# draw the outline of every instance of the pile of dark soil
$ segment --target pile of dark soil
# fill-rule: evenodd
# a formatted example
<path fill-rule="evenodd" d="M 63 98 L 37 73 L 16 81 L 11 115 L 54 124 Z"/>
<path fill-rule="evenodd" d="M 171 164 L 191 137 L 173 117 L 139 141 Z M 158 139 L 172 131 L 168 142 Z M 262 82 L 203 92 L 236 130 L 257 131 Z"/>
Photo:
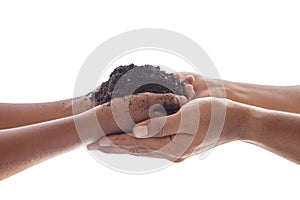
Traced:
<path fill-rule="evenodd" d="M 145 92 L 160 93 L 172 93 L 180 95 L 188 96 L 184 88 L 184 84 L 175 78 L 174 74 L 170 73 L 160 70 L 160 67 L 156 67 L 151 65 L 138 66 L 131 64 L 132 65 L 121 66 L 117 67 L 110 75 L 110 77 L 108 81 L 102 83 L 99 90 L 95 93 L 95 97 L 97 101 L 101 104 L 108 102 L 113 98 L 127 96 L 125 95 L 136 94 Z"/>

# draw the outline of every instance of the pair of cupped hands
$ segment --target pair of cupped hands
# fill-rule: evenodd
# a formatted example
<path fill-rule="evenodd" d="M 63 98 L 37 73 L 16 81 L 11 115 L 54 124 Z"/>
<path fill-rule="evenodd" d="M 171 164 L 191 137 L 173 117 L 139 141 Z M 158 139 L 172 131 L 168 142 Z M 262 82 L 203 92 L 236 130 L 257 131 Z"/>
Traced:
<path fill-rule="evenodd" d="M 114 99 L 107 104 L 100 105 L 95 108 L 97 118 L 102 130 L 97 142 L 93 142 L 87 145 L 88 150 L 99 150 L 106 153 L 121 154 L 129 154 L 133 155 L 167 159 L 173 162 L 179 162 L 189 157 L 210 149 L 218 145 L 239 139 L 239 124 L 241 120 L 240 116 L 242 105 L 233 102 L 225 98 L 225 91 L 222 82 L 218 80 L 206 79 L 199 75 L 192 73 L 182 72 L 176 74 L 176 77 L 185 84 L 185 88 L 188 94 L 188 98 L 169 93 L 163 94 L 145 93 Z M 168 116 L 164 110 L 174 112 Z"/>

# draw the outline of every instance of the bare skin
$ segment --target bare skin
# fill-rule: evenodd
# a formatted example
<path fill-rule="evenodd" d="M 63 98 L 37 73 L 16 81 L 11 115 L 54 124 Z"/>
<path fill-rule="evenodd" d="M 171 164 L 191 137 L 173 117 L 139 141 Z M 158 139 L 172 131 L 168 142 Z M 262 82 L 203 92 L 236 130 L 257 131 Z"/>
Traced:
<path fill-rule="evenodd" d="M 242 83 L 233 82 L 221 80 L 212 79 L 208 79 L 197 74 L 186 72 L 177 73 L 177 77 L 183 81 L 191 84 L 188 88 L 194 90 L 194 95 L 190 94 L 194 98 L 210 97 L 225 98 L 238 102 L 268 109 L 289 112 L 296 113 L 300 114 L 300 107 L 298 106 L 300 101 L 300 86 L 271 86 Z"/>
<path fill-rule="evenodd" d="M 13 105 L 9 106 L 10 112 L 23 112 L 22 107 L 30 116 L 29 121 L 25 115 L 23 120 L 18 116 L 19 121 L 15 124 L 28 124 L 30 122 L 44 121 L 44 122 L 21 127 L 0 130 L 0 180 L 4 179 L 27 168 L 46 160 L 52 157 L 66 152 L 76 148 L 82 146 L 82 139 L 86 142 L 93 142 L 107 134 L 118 133 L 131 130 L 135 122 L 141 121 L 149 118 L 149 109 L 156 104 L 164 105 L 165 108 L 171 110 L 178 110 L 185 99 L 179 98 L 172 94 L 158 94 L 144 93 L 139 95 L 135 95 L 113 100 L 110 105 L 106 104 L 98 106 L 80 114 L 73 116 L 71 110 L 68 108 L 62 112 L 61 111 L 60 103 L 54 103 L 44 104 L 40 111 L 37 106 L 29 105 L 42 114 L 44 110 L 47 114 L 46 118 L 39 119 L 38 116 L 29 114 L 30 109 L 25 106 L 17 107 L 17 111 L 13 111 Z M 125 125 L 122 131 L 112 116 L 121 115 L 126 105 L 133 121 L 124 121 Z M 52 119 L 56 117 L 53 113 L 64 113 L 57 116 L 67 116 L 63 118 L 47 121 L 47 117 Z M 80 138 L 78 134 L 78 124 L 84 125 L 80 130 L 84 138 Z M 12 127 L 15 123 L 6 119 L 8 126 L 3 125 L 2 127 Z M 1 112 L 2 118 L 5 119 L 6 113 Z M 100 124 L 102 129 L 99 129 L 98 123 Z"/>
<path fill-rule="evenodd" d="M 300 87 L 296 86 L 290 87 L 278 87 L 236 83 L 225 81 L 205 79 L 198 75 L 187 73 L 180 73 L 177 78 L 182 78 L 187 84 L 186 88 L 190 97 L 190 102 L 183 106 L 177 113 L 164 117 L 159 117 L 161 113 L 154 110 L 151 115 L 157 118 L 148 121 L 149 111 L 155 103 L 166 106 L 171 110 L 178 110 L 182 104 L 187 103 L 185 98 L 178 98 L 170 94 L 164 95 L 144 94 L 112 100 L 111 105 L 106 104 L 93 108 L 97 103 L 90 100 L 89 96 L 49 103 L 39 104 L 0 104 L 0 134 L 0 180 L 10 176 L 29 167 L 55 156 L 81 146 L 83 141 L 84 145 L 91 143 L 88 149 L 101 150 L 108 153 L 125 153 L 163 158 L 178 162 L 209 148 L 237 140 L 241 140 L 255 144 L 273 152 L 299 164 L 300 146 L 299 125 L 300 121 L 299 116 L 300 111 L 297 105 Z M 211 122 L 211 104 L 226 108 L 226 116 L 220 137 L 207 137 L 208 126 Z M 191 115 L 184 122 L 180 128 L 176 126 L 183 116 Z M 125 117 L 121 117 L 121 122 L 116 120 L 115 116 L 123 116 L 129 112 L 133 121 Z M 193 114 L 196 109 L 201 109 L 201 115 L 198 120 Z M 80 138 L 78 134 L 78 123 L 83 125 L 80 129 Z M 111 135 L 111 134 L 126 132 L 130 134 Z M 195 124 L 198 126 L 196 130 L 191 129 Z M 134 122 L 141 122 L 138 125 L 134 126 Z M 72 100 L 76 106 L 72 108 Z M 99 129 L 98 123 L 100 124 L 102 129 Z M 208 141 L 203 145 L 203 140 Z M 93 143 L 100 138 L 99 142 Z"/>
<path fill-rule="evenodd" d="M 89 145 L 88 148 L 92 150 L 100 150 L 109 153 L 129 154 L 163 158 L 178 162 L 198 153 L 222 144 L 237 140 L 245 141 L 257 145 L 277 154 L 300 165 L 300 109 L 298 105 L 300 98 L 300 86 L 283 87 L 263 86 L 248 84 L 236 83 L 225 81 L 204 79 L 201 76 L 189 73 L 181 73 L 177 76 L 188 84 L 186 87 L 190 97 L 190 102 L 185 105 L 176 113 L 172 115 L 144 121 L 136 125 L 131 132 L 127 134 L 106 136 L 102 138 L 96 143 Z M 211 137 L 207 132 L 210 123 L 218 123 L 219 121 L 214 122 L 212 117 L 212 105 L 219 105 L 220 108 L 226 108 L 226 117 L 224 122 L 224 126 L 217 141 L 215 137 Z M 201 112 L 199 120 L 195 120 L 195 116 L 192 115 L 198 108 Z M 192 123 L 198 123 L 196 131 L 190 128 Z M 216 110 L 222 116 L 223 109 Z M 177 126 L 181 121 L 182 127 Z M 202 143 L 207 137 L 205 145 Z M 186 119 L 181 118 L 184 115 Z M 209 84 L 210 90 L 207 89 Z M 226 99 L 224 99 L 226 93 Z"/>
<path fill-rule="evenodd" d="M 17 127 L 27 125 L 43 122 L 47 121 L 66 117 L 70 116 L 74 114 L 78 114 L 98 105 L 98 103 L 93 100 L 93 93 L 90 93 L 84 96 L 72 99 L 68 99 L 59 101 L 43 103 L 19 104 L 0 103 L 0 129 L 4 129 Z M 73 111 L 72 107 L 72 103 L 76 104 L 77 109 Z"/>

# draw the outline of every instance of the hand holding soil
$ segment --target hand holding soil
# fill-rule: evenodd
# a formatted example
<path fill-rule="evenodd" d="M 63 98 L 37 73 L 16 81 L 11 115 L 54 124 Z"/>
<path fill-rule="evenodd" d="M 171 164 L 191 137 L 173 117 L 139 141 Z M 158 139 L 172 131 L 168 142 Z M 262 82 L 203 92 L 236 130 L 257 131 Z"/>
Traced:
<path fill-rule="evenodd" d="M 141 66 L 130 65 L 117 68 L 108 81 L 86 96 L 54 102 L 26 104 L 12 104 L 4 103 L 0 104 L 0 180 L 1 180 L 55 156 L 82 146 L 82 142 L 75 122 L 84 122 L 83 136 L 91 143 L 88 147 L 92 150 L 100 150 L 107 153 L 129 154 L 168 159 L 177 162 L 219 145 L 236 140 L 246 141 L 264 148 L 296 163 L 300 164 L 300 106 L 300 86 L 267 86 L 208 79 L 197 74 L 186 72 L 177 73 L 177 80 L 173 74 L 169 74 L 155 67 L 149 65 Z M 214 132 L 214 123 L 219 122 L 213 120 L 212 116 L 218 117 L 224 115 L 224 109 L 217 109 L 212 113 L 212 105 L 226 109 L 224 124 L 221 130 Z M 100 133 L 90 119 L 96 119 L 103 129 Z M 208 131 L 211 124 L 212 132 Z M 72 109 L 73 104 L 77 109 Z M 216 138 L 216 134 L 221 137 Z M 181 126 L 177 125 L 181 122 Z"/>
<path fill-rule="evenodd" d="M 128 154 L 166 159 L 177 162 L 219 145 L 238 140 L 244 141 L 255 144 L 284 157 L 296 163 L 300 163 L 300 136 L 299 131 L 300 116 L 292 113 L 300 113 L 297 103 L 300 99 L 300 86 L 284 87 L 266 86 L 231 82 L 227 81 L 208 79 L 196 74 L 187 72 L 177 73 L 177 78 L 184 83 L 190 102 L 182 106 L 180 110 L 176 113 L 168 116 L 147 120 L 136 125 L 129 134 L 113 135 L 101 138 L 99 141 L 88 146 L 89 150 L 100 150 L 107 153 Z M 216 142 L 213 132 L 208 132 L 208 125 L 216 123 L 212 120 L 212 105 L 216 105 L 220 108 L 226 108 L 226 116 L 223 128 Z M 217 109 L 221 116 L 225 109 Z M 200 116 L 195 115 L 198 109 L 201 113 Z M 208 138 L 205 144 L 203 144 L 204 138 Z M 192 127 L 197 126 L 196 132 Z M 196 116 L 200 119 L 195 120 Z"/>
<path fill-rule="evenodd" d="M 95 117 L 94 112 L 96 112 L 96 115 L 103 132 L 95 131 L 86 132 L 81 136 L 85 138 L 85 142 L 89 141 L 94 142 L 104 135 L 118 134 L 131 131 L 134 125 L 137 123 L 150 118 L 166 115 L 168 113 L 174 113 L 178 111 L 182 105 L 187 102 L 187 98 L 184 96 L 180 96 L 170 93 L 162 94 L 158 94 L 146 92 L 139 94 L 116 98 L 107 103 L 98 106 L 91 110 L 81 114 L 83 119 L 89 119 Z M 94 130 L 91 126 L 93 126 L 91 123 L 87 129 Z M 81 118 L 77 118 L 79 123 Z M 97 126 L 95 123 L 94 126 Z"/>
<path fill-rule="evenodd" d="M 216 98 L 203 98 L 201 99 L 193 100 L 183 106 L 177 113 L 167 116 L 155 118 L 138 123 L 131 131 L 121 135 L 111 135 L 104 137 L 97 143 L 92 144 L 87 147 L 91 150 L 99 150 L 108 153 L 130 154 L 135 155 L 160 158 L 164 158 L 174 162 L 179 162 L 193 155 L 197 155 L 204 150 L 208 150 L 214 146 L 230 142 L 239 139 L 239 135 L 242 127 L 239 123 L 242 121 L 246 122 L 246 116 L 242 113 L 246 112 L 246 107 L 241 104 L 235 104 L 228 100 L 223 100 Z M 214 103 L 214 108 L 220 110 L 227 109 L 227 115 L 224 127 L 220 136 L 220 138 L 212 138 L 204 147 L 202 144 L 206 136 L 210 123 L 216 123 L 211 121 L 212 117 L 211 108 Z M 240 121 L 236 120 L 236 116 L 242 119 Z M 197 113 L 198 109 L 202 114 Z M 212 142 L 216 142 L 216 144 L 211 144 Z M 212 131 L 210 134 L 213 135 Z"/>
<path fill-rule="evenodd" d="M 33 104 L 0 104 L 0 137 L 0 180 L 8 177 L 23 170 L 50 158 L 82 146 L 82 141 L 78 134 L 78 128 L 74 122 L 84 122 L 84 128 L 83 133 L 85 141 L 94 142 L 104 135 L 108 134 L 119 133 L 124 130 L 131 130 L 134 123 L 140 121 L 156 116 L 161 116 L 164 111 L 168 114 L 176 112 L 186 100 L 184 87 L 180 82 L 176 80 L 174 75 L 163 72 L 157 67 L 149 66 L 142 66 L 140 70 L 133 71 L 141 73 L 139 78 L 133 79 L 126 73 L 128 70 L 116 70 L 117 74 L 94 91 L 82 97 L 53 102 Z M 112 91 L 112 85 L 119 81 L 122 81 L 122 86 L 129 90 L 117 90 L 116 97 Z M 115 116 L 123 116 L 127 111 L 132 120 L 122 117 L 122 130 L 115 120 Z M 104 130 L 100 132 L 95 131 L 95 124 L 90 122 L 95 116 Z M 148 84 L 142 85 L 144 80 L 148 80 Z M 156 75 L 150 73 L 142 74 L 148 71 L 154 72 Z M 130 65 L 129 69 L 137 68 L 133 65 Z M 150 82 L 153 76 L 156 83 Z M 125 75 L 126 79 L 119 79 Z M 178 95 L 172 94 L 175 90 Z M 96 105 L 100 105 L 94 108 L 92 107 Z M 152 110 L 149 114 L 149 109 Z"/>

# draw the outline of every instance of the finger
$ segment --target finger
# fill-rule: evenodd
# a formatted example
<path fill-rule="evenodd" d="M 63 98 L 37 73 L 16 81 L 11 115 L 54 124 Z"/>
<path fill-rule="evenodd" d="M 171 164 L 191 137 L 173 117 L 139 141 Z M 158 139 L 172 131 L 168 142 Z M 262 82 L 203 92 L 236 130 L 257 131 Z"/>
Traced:
<path fill-rule="evenodd" d="M 145 157 L 162 159 L 166 159 L 172 162 L 179 162 L 183 160 L 182 158 L 177 158 L 173 156 L 164 154 L 159 152 L 160 151 L 152 151 L 154 150 L 138 147 L 133 147 L 129 148 L 125 147 L 99 147 L 99 149 L 98 150 L 108 154 L 120 154 L 124 155 L 124 154 L 136 156 L 140 156 Z"/>
<path fill-rule="evenodd" d="M 179 77 L 184 77 L 184 81 L 185 79 L 185 77 L 189 75 L 191 75 L 195 77 L 200 76 L 202 76 L 198 73 L 192 72 L 176 72 L 175 76 L 176 78 Z"/>
<path fill-rule="evenodd" d="M 88 145 L 87 148 L 89 150 L 99 150 L 105 153 L 112 154 L 123 154 L 140 155 L 153 152 L 153 150 L 146 146 L 144 145 L 148 145 L 148 143 L 138 144 L 136 143 L 136 139 L 129 135 L 125 134 L 123 135 L 128 135 L 124 137 L 120 135 L 113 136 L 109 136 L 105 138 L 100 139 L 99 141 Z M 121 137 L 121 139 L 117 138 Z"/>
<path fill-rule="evenodd" d="M 152 106 L 158 104 L 162 106 L 167 110 L 173 110 L 178 109 L 184 104 L 188 101 L 187 100 L 185 96 L 176 95 L 171 93 L 161 94 L 151 93 L 147 92 L 145 93 L 138 94 L 136 95 L 132 95 L 130 98 L 130 106 L 133 107 L 145 108 L 149 109 Z"/>
<path fill-rule="evenodd" d="M 128 154 L 132 155 L 141 156 L 145 154 L 153 152 L 152 150 L 142 147 L 138 146 L 134 147 L 127 148 L 129 147 L 119 147 L 115 146 L 107 147 L 98 146 L 97 150 L 99 150 L 105 153 L 110 154 Z"/>
<path fill-rule="evenodd" d="M 99 142 L 97 142 L 93 143 L 87 146 L 88 150 L 99 150 L 105 153 L 112 154 L 124 154 L 139 155 L 148 154 L 148 156 L 154 157 L 150 155 L 152 155 L 155 153 L 154 150 L 150 149 L 150 148 L 140 144 L 133 143 L 129 145 L 128 146 L 128 142 L 124 144 L 120 143 L 119 142 L 119 146 L 116 146 L 116 144 L 111 143 L 111 140 L 108 144 L 106 140 L 99 140 Z M 114 140 L 113 137 L 112 140 Z M 154 156 L 157 157 L 159 156 Z"/>
<path fill-rule="evenodd" d="M 98 110 L 100 116 L 103 116 L 99 122 L 105 133 L 106 134 L 123 132 L 127 132 L 131 131 L 133 126 L 137 123 L 150 118 L 173 113 L 177 112 L 183 104 L 187 103 L 187 98 L 175 95 L 170 93 L 165 94 L 143 93 L 141 94 L 128 96 L 121 98 L 116 98 L 111 101 L 110 104 L 102 105 Z"/>
<path fill-rule="evenodd" d="M 106 153 L 121 154 L 129 154 L 137 156 L 141 156 L 167 159 L 175 163 L 180 157 L 174 156 L 178 154 L 174 151 L 176 153 L 169 152 L 170 148 L 165 149 L 166 146 L 170 144 L 172 147 L 171 141 L 171 137 L 157 138 L 152 138 L 138 139 L 128 134 L 124 134 L 120 135 L 112 135 L 102 139 L 97 143 L 98 147 L 93 150 L 98 150 L 102 151 Z M 175 148 L 174 144 L 172 148 Z"/>
<path fill-rule="evenodd" d="M 103 147 L 122 147 L 131 148 L 139 146 L 139 147 L 143 147 L 148 148 L 153 150 L 157 150 L 161 149 L 165 146 L 171 142 L 171 141 L 170 137 L 160 138 L 144 138 L 140 139 L 132 136 L 133 135 L 127 134 L 121 134 L 117 135 L 112 135 L 105 137 L 102 138 L 97 142 L 98 146 Z"/>
<path fill-rule="evenodd" d="M 129 148 L 125 147 L 100 147 L 99 150 L 105 153 L 110 154 L 127 154 L 137 156 L 141 156 L 145 157 L 162 159 L 166 159 L 172 162 L 180 162 L 184 160 L 183 158 L 179 158 L 174 156 L 163 153 L 159 151 L 152 151 L 154 150 L 138 147 L 133 147 Z"/>
<path fill-rule="evenodd" d="M 195 77 L 192 75 L 186 75 L 185 80 L 188 84 L 193 84 L 195 81 Z"/>
<path fill-rule="evenodd" d="M 99 150 L 99 147 L 98 142 L 95 142 L 87 145 L 87 150 Z"/>
<path fill-rule="evenodd" d="M 155 118 L 150 119 L 137 124 L 133 128 L 133 135 L 137 138 L 161 137 L 169 136 L 178 133 L 178 131 L 180 123 L 180 112 L 178 112 L 172 115 Z"/>
<path fill-rule="evenodd" d="M 96 143 L 94 143 L 87 148 L 90 150 L 98 150 L 102 151 L 106 153 L 121 154 L 128 154 L 142 156 L 150 157 L 161 158 L 167 159 L 173 162 L 178 162 L 182 160 L 182 156 L 186 149 L 182 143 L 186 142 L 189 136 L 184 134 L 182 135 L 180 134 L 178 138 L 174 136 L 174 145 L 172 141 L 173 137 L 153 138 L 148 138 L 138 139 L 128 134 L 122 134 L 120 135 L 113 135 L 105 137 L 100 140 Z"/>
<path fill-rule="evenodd" d="M 183 82 L 185 80 L 185 76 L 181 73 L 175 73 L 175 78 L 179 80 L 181 82 Z"/>
<path fill-rule="evenodd" d="M 183 76 L 184 77 L 188 76 L 189 75 L 196 76 L 200 76 L 200 74 L 199 73 L 191 72 L 177 72 L 177 74 L 179 74 Z"/>
<path fill-rule="evenodd" d="M 181 82 L 183 82 L 187 84 L 192 84 L 194 83 L 196 79 L 195 77 L 197 74 L 189 72 L 179 72 L 175 74 L 175 77 Z"/>
<path fill-rule="evenodd" d="M 190 101 L 196 98 L 196 96 L 193 85 L 189 84 L 187 84 L 186 86 L 185 84 L 185 89 L 189 97 L 188 100 Z"/>
<path fill-rule="evenodd" d="M 184 105 L 188 101 L 186 97 L 173 94 L 170 93 L 164 94 L 144 93 L 136 95 L 132 95 L 130 98 L 130 103 L 129 101 L 128 107 L 131 119 L 136 123 L 144 120 L 147 119 L 164 115 L 171 114 L 172 114 L 178 111 L 182 105 Z M 122 109 L 121 106 L 122 102 L 119 106 L 120 108 L 115 111 L 118 112 L 118 110 L 124 109 L 125 105 L 124 104 Z M 124 121 L 125 117 L 120 116 Z M 118 115 L 122 114 L 123 113 L 118 113 Z"/>

